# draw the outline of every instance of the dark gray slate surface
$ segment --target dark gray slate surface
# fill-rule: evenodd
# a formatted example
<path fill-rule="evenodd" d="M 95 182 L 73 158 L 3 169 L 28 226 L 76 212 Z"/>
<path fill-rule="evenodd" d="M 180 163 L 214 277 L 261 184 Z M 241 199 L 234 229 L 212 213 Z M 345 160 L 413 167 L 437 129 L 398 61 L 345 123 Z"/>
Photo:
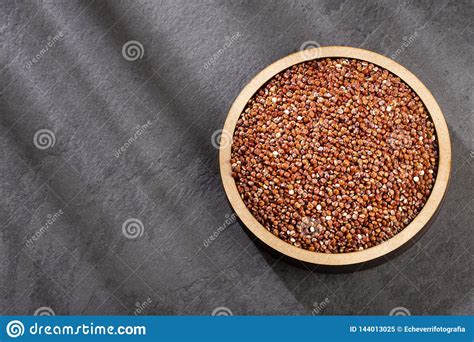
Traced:
<path fill-rule="evenodd" d="M 473 23 L 473 1 L 427 1 L 189 2 L 181 1 L 39 2 L 3 1 L 1 13 L 1 150 L 0 313 L 5 314 L 32 314 L 37 308 L 48 307 L 57 314 L 210 314 L 216 307 L 227 307 L 235 314 L 311 314 L 315 308 L 322 314 L 388 314 L 394 307 L 404 307 L 414 314 L 473 314 L 472 250 L 473 179 Z M 219 229 L 232 212 L 226 200 L 218 174 L 218 151 L 211 143 L 211 135 L 223 125 L 229 106 L 247 81 L 268 64 L 296 50 L 307 40 L 324 45 L 345 45 L 366 48 L 395 58 L 418 76 L 438 100 L 450 125 L 453 153 L 453 178 L 446 201 L 434 224 L 418 243 L 398 258 L 366 271 L 344 274 L 326 274 L 281 260 L 255 244 L 237 222 L 231 224 L 206 248 L 203 241 Z M 122 55 L 122 46 L 131 39 L 142 43 L 144 50 L 143 58 L 128 62 Z M 129 240 L 122 232 L 123 222 L 133 217 L 143 222 L 143 235 Z M 44 150 L 34 146 L 34 135 L 42 128 L 54 133 L 54 145 Z M 127 144 L 138 125 L 151 124 Z M 122 147 L 125 151 L 117 157 L 113 153 Z"/>

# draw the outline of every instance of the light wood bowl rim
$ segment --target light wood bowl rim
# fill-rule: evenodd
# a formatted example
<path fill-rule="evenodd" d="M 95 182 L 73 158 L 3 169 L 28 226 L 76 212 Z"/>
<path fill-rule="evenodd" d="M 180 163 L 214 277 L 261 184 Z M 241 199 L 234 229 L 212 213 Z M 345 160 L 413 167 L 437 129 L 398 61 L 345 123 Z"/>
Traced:
<path fill-rule="evenodd" d="M 374 52 L 358 48 L 339 46 L 329 46 L 296 52 L 276 61 L 257 74 L 242 90 L 229 110 L 221 136 L 219 159 L 221 177 L 227 197 L 236 214 L 250 231 L 260 240 L 273 249 L 292 258 L 313 264 L 329 266 L 343 266 L 359 264 L 379 259 L 399 249 L 421 232 L 435 214 L 446 192 L 449 180 L 451 165 L 451 146 L 448 128 L 441 110 L 435 99 L 430 92 L 418 78 L 404 67 L 391 59 Z M 231 175 L 231 148 L 233 135 L 237 121 L 246 105 L 251 98 L 267 81 L 280 72 L 296 64 L 311 60 L 330 57 L 352 58 L 372 63 L 386 69 L 399 77 L 412 88 L 424 103 L 435 125 L 439 148 L 438 171 L 433 189 L 424 207 L 411 223 L 395 236 L 374 247 L 359 251 L 337 254 L 330 254 L 313 252 L 293 246 L 270 233 L 263 225 L 259 223 L 247 208 L 240 196 L 234 180 Z"/>

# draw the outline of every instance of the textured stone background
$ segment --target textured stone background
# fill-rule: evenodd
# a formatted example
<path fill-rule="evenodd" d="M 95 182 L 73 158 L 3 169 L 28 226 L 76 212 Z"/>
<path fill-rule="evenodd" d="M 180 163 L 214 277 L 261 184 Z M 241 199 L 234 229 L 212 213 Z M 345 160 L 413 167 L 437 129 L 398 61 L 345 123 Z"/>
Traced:
<path fill-rule="evenodd" d="M 235 314 L 309 314 L 319 306 L 322 314 L 388 314 L 394 307 L 404 307 L 414 314 L 473 314 L 472 246 L 473 188 L 473 23 L 473 1 L 373 1 L 243 2 L 127 1 L 94 2 L 64 1 L 8 1 L 1 2 L 1 113 L 0 138 L 1 150 L 0 313 L 5 314 L 32 314 L 39 308 L 61 314 L 134 314 L 163 314 L 209 314 L 217 307 L 227 307 Z M 419 242 L 402 255 L 375 268 L 348 274 L 325 274 L 305 266 L 290 264 L 256 245 L 237 222 L 229 225 L 207 249 L 203 242 L 233 214 L 219 181 L 217 153 L 211 142 L 212 134 L 222 126 L 229 108 L 242 87 L 264 66 L 300 48 L 308 40 L 324 45 L 345 45 L 366 48 L 394 58 L 413 72 L 428 86 L 444 111 L 451 133 L 453 153 L 452 183 L 439 216 Z M 122 46 L 132 39 L 144 45 L 143 57 L 133 62 L 123 59 Z M 143 235 L 129 240 L 122 232 L 123 222 L 134 217 L 143 223 Z M 43 150 L 34 145 L 34 134 L 42 128 L 54 133 L 55 145 Z M 152 123 L 119 157 L 113 156 L 135 133 L 137 125 Z M 56 213 L 59 217 L 46 227 L 47 219 Z"/>

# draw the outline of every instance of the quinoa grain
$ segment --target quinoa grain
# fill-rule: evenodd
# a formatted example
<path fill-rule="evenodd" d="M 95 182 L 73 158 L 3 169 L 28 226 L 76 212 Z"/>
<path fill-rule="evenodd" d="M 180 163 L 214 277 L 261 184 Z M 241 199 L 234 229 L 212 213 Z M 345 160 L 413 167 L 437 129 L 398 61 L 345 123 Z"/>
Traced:
<path fill-rule="evenodd" d="M 429 196 L 435 181 L 438 153 L 434 125 L 422 101 L 402 80 L 387 71 L 370 63 L 342 58 L 310 61 L 293 66 L 273 77 L 248 103 L 237 123 L 233 139 L 231 160 L 232 174 L 244 203 L 259 222 L 269 231 L 288 243 L 311 251 L 327 253 L 344 253 L 370 248 L 392 237 L 405 228 L 421 210 Z"/>

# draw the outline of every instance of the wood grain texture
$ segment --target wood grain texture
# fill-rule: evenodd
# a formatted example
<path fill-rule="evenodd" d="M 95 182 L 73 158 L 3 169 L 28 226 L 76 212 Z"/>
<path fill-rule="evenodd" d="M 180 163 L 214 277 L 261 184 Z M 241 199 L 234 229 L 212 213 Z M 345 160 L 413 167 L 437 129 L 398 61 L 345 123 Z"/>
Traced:
<path fill-rule="evenodd" d="M 437 211 L 447 190 L 451 167 L 451 146 L 448 128 L 440 107 L 430 92 L 418 78 L 400 64 L 382 55 L 366 50 L 357 48 L 337 46 L 330 46 L 306 50 L 292 54 L 277 61 L 267 67 L 254 77 L 244 88 L 234 102 L 230 109 L 222 132 L 219 158 L 221 178 L 228 198 L 235 212 L 247 228 L 259 239 L 273 249 L 291 258 L 314 264 L 332 267 L 341 267 L 354 266 L 369 262 L 380 263 L 382 259 L 401 250 L 422 233 Z M 232 139 L 236 124 L 247 103 L 262 86 L 275 75 L 293 65 L 307 61 L 326 57 L 340 57 L 357 59 L 369 62 L 386 69 L 399 77 L 412 88 L 424 103 L 435 125 L 439 148 L 438 170 L 435 183 L 430 196 L 422 210 L 408 226 L 392 238 L 376 246 L 363 250 L 354 252 L 337 254 L 328 254 L 308 251 L 291 245 L 275 236 L 260 224 L 247 208 L 240 196 L 234 180 L 231 175 L 231 151 Z"/>

